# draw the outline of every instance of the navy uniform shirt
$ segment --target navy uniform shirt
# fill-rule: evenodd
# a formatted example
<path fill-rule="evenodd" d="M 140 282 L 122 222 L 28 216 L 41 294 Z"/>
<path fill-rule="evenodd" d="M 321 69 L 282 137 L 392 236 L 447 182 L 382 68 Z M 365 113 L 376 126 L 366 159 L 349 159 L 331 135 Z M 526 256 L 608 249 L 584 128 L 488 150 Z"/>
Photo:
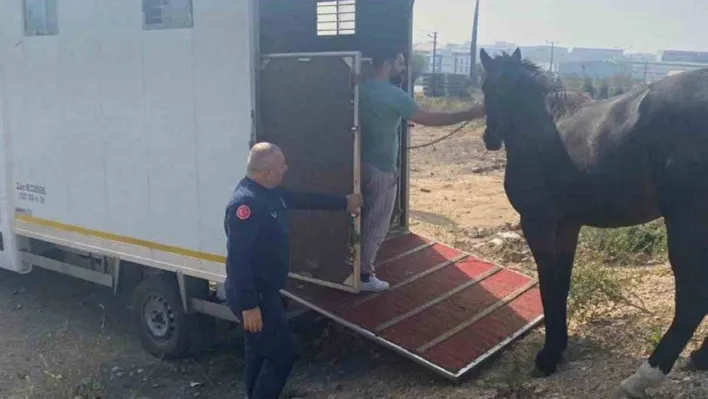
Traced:
<path fill-rule="evenodd" d="M 281 188 L 267 189 L 247 177 L 239 182 L 227 207 L 224 221 L 227 238 L 227 250 L 225 290 L 229 306 L 236 314 L 259 306 L 259 295 L 266 293 L 277 293 L 285 286 L 289 271 L 289 250 L 287 209 L 346 210 L 348 200 L 344 197 L 292 192 Z"/>

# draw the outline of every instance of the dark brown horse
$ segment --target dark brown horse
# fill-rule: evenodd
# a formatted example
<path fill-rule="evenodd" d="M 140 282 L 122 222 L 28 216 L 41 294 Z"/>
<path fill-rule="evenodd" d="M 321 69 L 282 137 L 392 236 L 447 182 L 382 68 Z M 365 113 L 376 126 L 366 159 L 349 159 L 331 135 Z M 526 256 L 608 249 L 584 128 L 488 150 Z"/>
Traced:
<path fill-rule="evenodd" d="M 567 323 L 567 299 L 580 226 L 608 228 L 640 224 L 663 217 L 667 228 L 670 261 L 676 281 L 676 304 L 674 320 L 649 359 L 633 375 L 622 382 L 621 389 L 632 398 L 644 398 L 646 388 L 658 385 L 672 369 L 678 357 L 708 312 L 708 69 L 686 72 L 604 101 L 578 100 L 579 96 L 560 91 L 532 64 L 523 60 L 518 49 L 511 55 L 505 54 L 492 58 L 482 49 L 481 60 L 486 72 L 483 88 L 487 113 L 487 128 L 483 137 L 488 150 L 499 150 L 504 144 L 507 154 L 505 189 L 512 206 L 520 213 L 524 233 L 537 265 L 545 317 L 546 336 L 544 345 L 537 354 L 534 365 L 546 376 L 554 373 L 568 344 Z M 706 338 L 701 348 L 691 354 L 690 362 L 695 369 L 708 370 L 708 342 Z"/>

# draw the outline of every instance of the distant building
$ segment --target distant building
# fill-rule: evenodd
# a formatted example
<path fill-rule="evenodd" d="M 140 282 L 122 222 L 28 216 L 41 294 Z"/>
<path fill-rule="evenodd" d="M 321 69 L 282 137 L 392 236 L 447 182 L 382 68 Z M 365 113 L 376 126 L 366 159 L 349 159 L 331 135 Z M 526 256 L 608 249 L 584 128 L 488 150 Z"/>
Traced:
<path fill-rule="evenodd" d="M 493 57 L 503 52 L 511 53 L 519 47 L 523 57 L 535 63 L 545 70 L 552 70 L 562 77 L 571 77 L 601 79 L 619 75 L 630 76 L 635 80 L 650 83 L 670 75 L 708 66 L 708 52 L 695 51 L 667 50 L 661 52 L 657 55 L 644 53 L 624 53 L 623 49 L 579 48 L 553 47 L 553 66 L 551 66 L 551 45 L 536 46 L 518 46 L 512 43 L 498 42 L 493 44 L 483 44 L 478 46 L 479 51 L 484 50 Z M 437 58 L 432 60 L 432 43 L 424 43 L 414 46 L 415 51 L 429 56 L 428 71 L 445 74 L 470 75 L 470 43 L 459 45 L 445 45 L 437 49 Z M 479 64 L 480 58 L 478 53 L 477 61 Z"/>
<path fill-rule="evenodd" d="M 633 79 L 650 83 L 664 78 L 671 75 L 684 72 L 708 67 L 708 64 L 677 62 L 630 62 L 629 64 L 631 68 L 631 75 Z"/>
<path fill-rule="evenodd" d="M 660 52 L 660 58 L 662 62 L 682 62 L 699 63 L 708 64 L 708 52 L 698 51 L 669 50 L 668 50 L 663 50 L 665 51 Z"/>
<path fill-rule="evenodd" d="M 470 72 L 470 50 L 469 43 L 461 45 L 451 45 L 436 49 L 436 60 L 432 59 L 432 50 L 431 46 L 427 44 L 416 46 L 415 50 L 429 57 L 429 71 L 434 71 L 437 73 L 460 74 L 468 75 Z M 553 51 L 554 69 L 556 71 L 558 63 L 562 61 L 567 57 L 568 49 L 564 47 L 556 47 L 551 50 L 551 46 L 523 46 L 519 47 L 515 45 L 506 43 L 496 43 L 492 45 L 478 45 L 478 51 L 484 50 L 492 57 L 499 55 L 504 52 L 511 54 L 517 47 L 521 49 L 522 57 L 535 63 L 545 70 L 550 68 L 551 54 Z M 477 62 L 480 63 L 480 57 L 478 52 L 477 57 Z"/>
<path fill-rule="evenodd" d="M 562 77 L 582 78 L 601 79 L 619 75 L 630 75 L 632 71 L 631 67 L 627 63 L 612 61 L 567 61 L 559 63 L 557 74 Z"/>
<path fill-rule="evenodd" d="M 591 48 L 574 47 L 573 50 L 568 53 L 567 61 L 574 61 L 578 62 L 591 61 L 610 61 L 620 59 L 622 59 L 624 55 L 624 49 L 613 49 Z"/>
<path fill-rule="evenodd" d="M 655 62 L 659 61 L 659 57 L 655 54 L 649 53 L 624 53 L 624 59 L 631 62 Z"/>
<path fill-rule="evenodd" d="M 522 57 L 531 61 L 537 64 L 543 64 L 547 65 L 551 62 L 551 58 L 553 58 L 554 65 L 567 59 L 569 52 L 569 48 L 564 47 L 544 45 L 542 46 L 524 46 L 520 47 Z"/>

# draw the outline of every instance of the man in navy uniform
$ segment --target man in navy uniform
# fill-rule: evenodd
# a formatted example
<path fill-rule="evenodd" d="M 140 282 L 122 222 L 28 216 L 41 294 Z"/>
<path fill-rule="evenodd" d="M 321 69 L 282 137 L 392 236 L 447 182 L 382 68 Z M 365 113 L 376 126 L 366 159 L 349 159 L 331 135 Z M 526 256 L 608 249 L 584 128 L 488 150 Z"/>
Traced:
<path fill-rule="evenodd" d="M 246 365 L 245 370 L 246 394 L 249 399 L 278 399 L 293 365 L 293 347 L 283 305 L 279 291 L 285 286 L 289 270 L 289 250 L 287 209 L 343 210 L 358 214 L 362 202 L 361 195 L 355 194 L 344 197 L 292 192 L 279 187 L 287 168 L 284 155 L 278 146 L 268 143 L 258 143 L 251 149 L 248 160 L 247 176 L 239 182 L 227 207 L 225 217 L 225 227 L 227 238 L 226 282 L 225 286 L 228 305 L 243 325 L 244 331 Z"/>

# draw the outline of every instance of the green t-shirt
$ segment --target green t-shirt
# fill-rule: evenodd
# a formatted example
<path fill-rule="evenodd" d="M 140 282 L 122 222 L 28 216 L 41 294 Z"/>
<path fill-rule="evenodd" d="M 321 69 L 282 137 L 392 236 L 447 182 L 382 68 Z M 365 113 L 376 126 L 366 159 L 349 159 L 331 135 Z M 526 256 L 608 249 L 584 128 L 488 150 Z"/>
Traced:
<path fill-rule="evenodd" d="M 362 161 L 373 165 L 385 172 L 396 172 L 399 149 L 399 130 L 402 119 L 410 120 L 417 111 L 418 106 L 408 93 L 387 82 L 376 80 L 372 80 L 362 84 L 359 89 L 359 115 L 362 134 Z"/>

